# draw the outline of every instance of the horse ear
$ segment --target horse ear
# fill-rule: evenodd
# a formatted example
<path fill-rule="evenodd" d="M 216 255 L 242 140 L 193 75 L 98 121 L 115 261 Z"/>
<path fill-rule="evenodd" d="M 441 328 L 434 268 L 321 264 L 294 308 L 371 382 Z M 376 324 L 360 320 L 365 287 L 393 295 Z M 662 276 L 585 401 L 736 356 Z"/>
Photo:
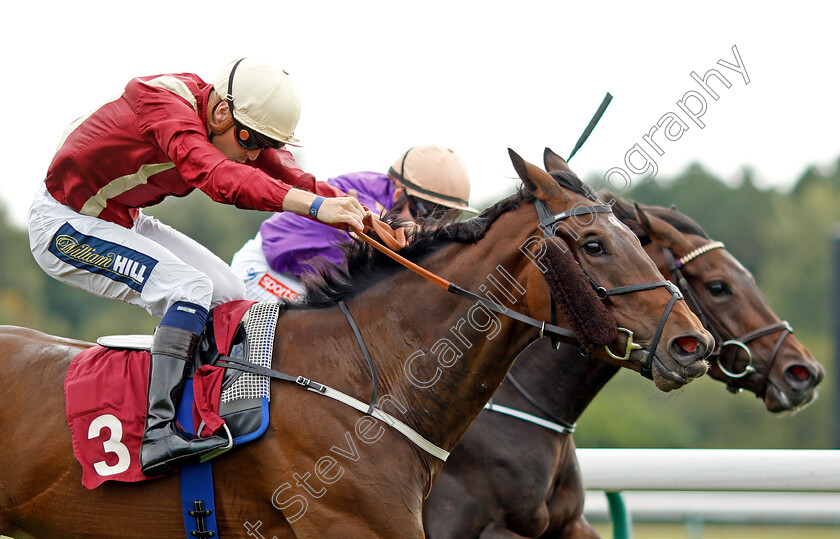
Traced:
<path fill-rule="evenodd" d="M 640 207 L 638 203 L 634 202 L 634 206 L 637 220 L 640 225 L 653 241 L 668 248 L 672 248 L 677 241 L 682 235 L 672 226 L 663 220 L 646 212 Z"/>
<path fill-rule="evenodd" d="M 551 198 L 561 197 L 563 190 L 559 185 L 556 180 L 547 173 L 534 165 L 526 161 L 510 148 L 508 150 L 513 166 L 524 185 L 527 190 L 541 200 L 547 200 Z"/>
<path fill-rule="evenodd" d="M 546 146 L 543 157 L 544 167 L 547 172 L 558 170 L 573 173 L 569 167 L 567 161 L 547 147 Z"/>

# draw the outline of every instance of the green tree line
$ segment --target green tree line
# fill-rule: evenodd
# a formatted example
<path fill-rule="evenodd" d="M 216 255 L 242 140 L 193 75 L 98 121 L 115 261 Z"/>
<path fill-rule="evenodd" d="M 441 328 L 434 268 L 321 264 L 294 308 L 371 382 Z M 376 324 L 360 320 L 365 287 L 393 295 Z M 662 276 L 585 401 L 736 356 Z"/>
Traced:
<path fill-rule="evenodd" d="M 701 224 L 711 237 L 721 241 L 752 273 L 779 317 L 791 321 L 797 336 L 828 370 L 817 401 L 802 412 L 780 416 L 767 413 L 762 403 L 748 394 L 730 395 L 720 383 L 704 378 L 666 395 L 636 374 L 624 370 L 602 391 L 582 417 L 575 436 L 579 446 L 630 447 L 726 447 L 811 448 L 831 446 L 834 418 L 832 410 L 833 342 L 831 331 L 832 285 L 830 252 L 835 223 L 840 221 L 840 160 L 827 170 L 814 167 L 805 170 L 790 191 L 758 188 L 750 171 L 746 169 L 737 185 L 727 184 L 696 163 L 673 178 L 639 183 L 623 197 L 647 204 L 675 206 Z M 140 308 L 99 298 L 48 278 L 29 254 L 27 231 L 12 225 L 4 208 L 0 208 L 0 324 L 24 326 L 63 336 L 93 341 L 100 335 L 123 333 L 151 333 L 157 321 Z M 197 191 L 182 199 L 170 199 L 147 211 L 204 244 L 226 261 L 256 232 L 266 213 L 241 210 L 219 204 Z"/>

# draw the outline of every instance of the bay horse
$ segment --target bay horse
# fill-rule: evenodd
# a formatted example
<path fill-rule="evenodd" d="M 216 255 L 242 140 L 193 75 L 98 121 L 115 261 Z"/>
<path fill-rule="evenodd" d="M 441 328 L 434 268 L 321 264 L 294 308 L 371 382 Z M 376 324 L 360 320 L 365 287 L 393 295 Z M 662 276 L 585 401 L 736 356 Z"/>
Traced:
<path fill-rule="evenodd" d="M 481 304 L 436 288 L 363 244 L 348 258 L 348 271 L 309 288 L 305 304 L 287 308 L 279 317 L 271 368 L 305 377 L 365 401 L 372 392 L 373 377 L 337 300 L 343 300 L 356 321 L 375 365 L 379 387 L 378 406 L 445 451 L 451 450 L 504 378 L 517 354 L 538 337 L 541 329 L 481 308 Z M 374 418 L 291 383 L 271 383 L 270 426 L 262 437 L 214 461 L 216 518 L 221 536 L 285 537 L 423 537 L 422 503 L 444 464 Z M 173 537 L 184 534 L 177 476 L 130 484 L 107 482 L 94 490 L 84 490 L 64 414 L 62 380 L 72 358 L 91 344 L 8 326 L 0 329 L 0 376 L 6 381 L 0 402 L 0 533 L 41 537 Z M 555 293 L 523 246 L 540 234 L 536 206 L 544 205 L 554 213 L 595 206 L 578 178 L 569 174 L 557 179 L 510 151 L 511 160 L 523 184 L 520 190 L 469 221 L 418 234 L 404 256 L 468 289 L 482 289 L 483 283 L 502 272 L 510 277 L 509 296 L 497 295 L 506 308 L 546 321 L 556 315 L 559 326 L 569 326 L 562 312 L 551 313 L 549 297 Z M 633 350 L 627 363 L 653 364 L 652 377 L 661 389 L 673 389 L 704 373 L 713 340 L 687 306 L 662 286 L 610 297 L 603 303 L 614 322 L 633 332 L 638 343 L 650 345 L 660 333 L 657 347 Z M 606 289 L 662 281 L 662 276 L 644 252 L 636 236 L 609 213 L 601 213 L 577 233 L 559 226 L 556 230 L 592 281 Z M 436 355 L 435 345 L 447 339 L 449 354 Z M 613 351 L 627 343 L 617 337 Z M 673 306 L 667 319 L 661 320 L 667 306 Z"/>
<path fill-rule="evenodd" d="M 524 412 L 560 427 L 557 431 L 485 409 L 472 424 L 448 460 L 423 509 L 429 539 L 515 537 L 573 538 L 599 537 L 583 516 L 584 486 L 575 456 L 572 426 L 599 391 L 619 370 L 616 366 L 581 354 L 575 349 L 564 345 L 556 351 L 548 338 L 537 340 L 520 354 L 504 383 L 493 397 L 493 403 Z M 816 396 L 816 387 L 824 377 L 824 369 L 770 308 L 751 274 L 729 252 L 711 240 L 697 223 L 673 208 L 643 206 L 637 208 L 622 199 L 613 204 L 615 214 L 636 233 L 663 274 L 676 282 L 675 267 L 684 281 L 679 284 L 685 295 L 689 293 L 717 341 L 709 375 L 733 388 L 747 389 L 763 399 L 769 412 L 793 411 L 808 405 Z M 547 148 L 544 156 L 548 170 L 566 169 L 565 161 Z"/>

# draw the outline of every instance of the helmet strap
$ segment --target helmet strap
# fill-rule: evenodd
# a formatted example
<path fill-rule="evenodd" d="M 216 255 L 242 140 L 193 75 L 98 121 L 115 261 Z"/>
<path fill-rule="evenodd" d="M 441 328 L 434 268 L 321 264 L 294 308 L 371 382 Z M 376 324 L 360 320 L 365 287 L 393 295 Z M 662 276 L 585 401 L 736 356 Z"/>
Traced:
<path fill-rule="evenodd" d="M 228 114 L 227 118 L 221 122 L 216 122 L 214 118 L 216 108 L 222 103 L 221 97 L 213 89 L 208 100 L 207 110 L 206 114 L 208 127 L 212 134 L 218 135 L 228 130 L 232 126 L 234 125 L 233 119 L 231 114 Z"/>

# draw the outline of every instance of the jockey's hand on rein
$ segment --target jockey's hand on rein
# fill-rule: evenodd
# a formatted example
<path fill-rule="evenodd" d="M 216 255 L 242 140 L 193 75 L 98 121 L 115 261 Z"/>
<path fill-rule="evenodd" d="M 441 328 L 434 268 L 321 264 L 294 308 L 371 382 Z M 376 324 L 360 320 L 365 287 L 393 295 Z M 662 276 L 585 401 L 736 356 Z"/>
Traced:
<path fill-rule="evenodd" d="M 326 198 L 321 205 L 317 214 L 317 220 L 341 228 L 346 228 L 352 230 L 363 230 L 364 226 L 363 221 L 370 212 L 363 207 L 354 197 L 334 197 Z"/>

